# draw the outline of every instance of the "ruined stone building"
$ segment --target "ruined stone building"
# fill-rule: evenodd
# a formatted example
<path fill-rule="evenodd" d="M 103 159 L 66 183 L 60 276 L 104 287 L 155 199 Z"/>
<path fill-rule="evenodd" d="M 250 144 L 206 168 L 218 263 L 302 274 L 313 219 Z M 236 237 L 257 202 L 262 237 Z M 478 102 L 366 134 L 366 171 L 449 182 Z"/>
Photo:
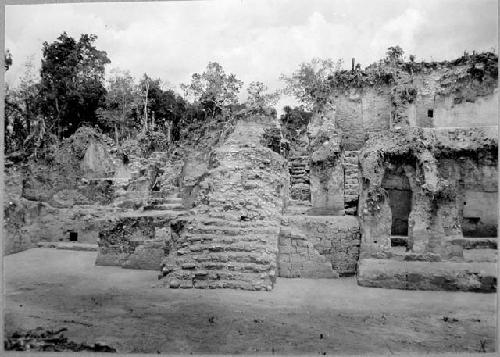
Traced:
<path fill-rule="evenodd" d="M 496 291 L 498 114 L 497 55 L 485 54 L 463 57 L 452 62 L 393 64 L 389 80 L 372 68 L 352 71 L 348 80 L 337 85 L 328 101 L 317 106 L 307 127 L 292 131 L 268 112 L 242 111 L 225 123 L 215 122 L 204 128 L 199 140 L 175 151 L 155 153 L 147 159 L 129 155 L 128 162 L 117 160 L 98 148 L 101 142 L 89 147 L 77 171 L 80 188 L 72 189 L 70 204 L 63 200 L 63 184 L 49 193 L 43 203 L 15 215 L 17 204 L 10 208 L 12 244 L 27 245 L 56 236 L 85 236 L 88 242 L 99 242 L 96 264 L 158 270 L 164 286 L 172 288 L 235 288 L 253 290 L 271 290 L 278 278 L 333 278 L 356 275 L 360 285 L 374 287 L 487 291 Z M 31 187 L 45 187 L 34 175 L 21 185 L 25 198 Z M 49 224 L 43 210 L 50 210 L 61 225 Z M 44 239 L 34 238 L 33 229 L 52 232 Z M 111 170 L 101 166 L 110 161 Z"/>

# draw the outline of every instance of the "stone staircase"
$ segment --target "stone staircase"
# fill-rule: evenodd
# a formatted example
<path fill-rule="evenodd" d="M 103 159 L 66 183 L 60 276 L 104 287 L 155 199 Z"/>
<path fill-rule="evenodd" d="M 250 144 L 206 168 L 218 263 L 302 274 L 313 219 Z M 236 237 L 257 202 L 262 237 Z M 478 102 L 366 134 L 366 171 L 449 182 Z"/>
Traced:
<path fill-rule="evenodd" d="M 290 184 L 290 193 L 291 199 L 295 200 L 304 201 L 310 201 L 310 179 L 309 172 L 310 170 L 308 160 L 309 162 L 309 156 L 295 156 L 290 158 L 289 162 Z"/>
<path fill-rule="evenodd" d="M 149 197 L 145 201 L 143 208 L 145 211 L 156 210 L 166 210 L 177 211 L 184 210 L 183 200 L 180 196 L 180 191 L 172 192 L 152 191 Z"/>
<path fill-rule="evenodd" d="M 214 218 L 206 216 L 198 217 L 194 220 L 188 220 L 183 223 L 176 247 L 164 261 L 162 269 L 162 276 L 169 276 L 165 280 L 165 284 L 172 288 L 231 288 L 249 290 L 271 290 L 276 276 L 276 265 L 277 255 L 276 238 L 280 230 L 279 224 L 272 221 L 236 221 L 228 219 Z"/>
<path fill-rule="evenodd" d="M 344 183 L 344 199 L 345 215 L 357 215 L 357 207 L 359 198 L 360 188 L 358 160 L 359 151 L 344 151 L 343 158 L 344 174 L 345 178 Z"/>

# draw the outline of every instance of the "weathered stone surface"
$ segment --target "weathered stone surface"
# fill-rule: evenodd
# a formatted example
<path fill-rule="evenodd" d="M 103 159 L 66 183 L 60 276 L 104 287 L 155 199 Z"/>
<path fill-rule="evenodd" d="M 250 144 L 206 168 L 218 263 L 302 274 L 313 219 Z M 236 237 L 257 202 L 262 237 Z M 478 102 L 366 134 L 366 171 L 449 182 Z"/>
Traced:
<path fill-rule="evenodd" d="M 412 195 L 412 204 L 408 222 L 408 248 L 415 253 L 433 253 L 442 255 L 443 259 L 454 259 L 462 255 L 460 247 L 452 243 L 454 239 L 462 237 L 461 223 L 462 197 L 465 187 L 477 187 L 483 190 L 485 185 L 496 191 L 497 185 L 485 172 L 496 171 L 493 164 L 496 160 L 494 150 L 497 146 L 497 140 L 493 132 L 485 129 L 450 129 L 446 130 L 424 129 L 402 129 L 373 134 L 360 155 L 363 179 L 366 183 L 360 198 L 363 238 L 363 242 L 376 242 L 381 249 L 388 246 L 390 241 L 391 227 L 390 221 L 391 213 L 388 203 L 389 196 L 383 186 L 387 173 L 403 170 L 404 174 L 408 179 Z M 471 157 L 473 151 L 482 158 L 473 163 Z"/>
<path fill-rule="evenodd" d="M 469 263 L 447 262 L 436 262 L 432 263 L 424 262 L 402 262 L 390 260 L 361 259 L 359 263 L 358 280 L 358 284 L 362 286 L 371 287 L 390 288 L 412 290 L 438 290 L 495 292 L 497 283 L 496 264 L 492 263 Z"/>
<path fill-rule="evenodd" d="M 69 250 L 84 251 L 96 251 L 99 249 L 98 248 L 97 244 L 76 243 L 74 242 L 40 242 L 36 245 L 40 248 L 52 248 Z"/>
<path fill-rule="evenodd" d="M 276 125 L 272 118 L 263 116 L 251 116 L 237 121 L 233 131 L 221 146 L 215 148 L 206 155 L 207 167 L 190 180 L 189 194 L 193 215 L 180 220 L 173 231 L 174 253 L 165 258 L 174 264 L 174 270 L 167 275 L 166 279 L 173 277 L 186 282 L 184 287 L 205 288 L 232 288 L 254 290 L 271 290 L 276 277 L 277 261 L 277 245 L 281 216 L 288 193 L 289 176 L 285 159 L 266 145 L 268 141 L 262 136 Z M 272 145 L 275 150 L 277 145 Z"/>
<path fill-rule="evenodd" d="M 144 212 L 133 214 L 123 214 L 116 218 L 112 226 L 108 229 L 99 231 L 98 252 L 98 256 L 96 260 L 96 265 L 115 265 L 131 269 L 160 270 L 165 254 L 168 254 L 172 248 L 170 222 L 176 217 L 174 216 Z"/>
<path fill-rule="evenodd" d="M 285 277 L 334 278 L 340 275 L 352 274 L 356 273 L 356 266 L 359 254 L 360 237 L 358 221 L 356 217 L 342 216 L 287 216 L 281 229 L 279 243 L 279 276 Z"/>

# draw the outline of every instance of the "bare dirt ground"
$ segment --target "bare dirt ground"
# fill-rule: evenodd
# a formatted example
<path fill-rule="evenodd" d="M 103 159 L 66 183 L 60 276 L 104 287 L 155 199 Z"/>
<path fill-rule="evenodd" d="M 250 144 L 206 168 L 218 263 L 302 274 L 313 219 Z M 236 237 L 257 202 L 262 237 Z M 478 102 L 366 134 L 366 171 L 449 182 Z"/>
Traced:
<path fill-rule="evenodd" d="M 493 352 L 495 347 L 496 307 L 496 294 L 408 291 L 365 288 L 357 286 L 354 278 L 325 280 L 295 279 L 279 279 L 273 292 L 257 292 L 226 290 L 176 290 L 158 287 L 156 272 L 127 270 L 116 267 L 94 267 L 96 252 L 70 251 L 45 248 L 37 248 L 4 257 L 5 331 L 9 336 L 16 330 L 40 327 L 55 329 L 67 326 L 66 336 L 73 341 L 90 343 L 101 342 L 116 348 L 118 352 L 175 353 L 267 353 L 356 354 L 367 353 L 386 354 L 414 352 Z"/>

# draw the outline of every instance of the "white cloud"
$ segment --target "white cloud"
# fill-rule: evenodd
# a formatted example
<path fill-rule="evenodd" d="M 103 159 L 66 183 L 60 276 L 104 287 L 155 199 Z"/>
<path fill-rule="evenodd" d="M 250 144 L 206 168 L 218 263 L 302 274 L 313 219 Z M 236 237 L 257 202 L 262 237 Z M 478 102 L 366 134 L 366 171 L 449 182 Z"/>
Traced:
<path fill-rule="evenodd" d="M 280 73 L 290 73 L 302 62 L 318 57 L 343 58 L 347 64 L 352 56 L 363 65 L 368 65 L 382 56 L 388 46 L 399 44 L 409 53 L 414 53 L 420 58 L 432 54 L 436 58 L 448 58 L 479 44 L 481 50 L 496 46 L 496 0 L 477 1 L 463 0 L 446 1 L 382 0 L 375 1 L 355 0 L 226 0 L 218 1 L 128 3 L 102 3 L 26 6 L 6 6 L 6 46 L 14 55 L 14 64 L 6 74 L 7 83 L 14 84 L 22 72 L 22 64 L 28 55 L 34 54 L 39 62 L 42 41 L 52 42 L 64 30 L 76 38 L 82 33 L 98 34 L 97 47 L 106 51 L 112 62 L 110 68 L 117 67 L 130 70 L 137 78 L 145 72 L 154 77 L 159 77 L 175 85 L 188 81 L 192 73 L 202 71 L 210 60 L 220 62 L 227 72 L 232 72 L 247 83 L 256 80 L 264 81 L 272 90 L 282 85 L 278 79 Z M 450 3 L 452 10 L 461 10 L 451 17 Z"/>
<path fill-rule="evenodd" d="M 406 10 L 403 14 L 389 21 L 376 32 L 370 44 L 372 51 L 384 55 L 379 51 L 384 50 L 390 46 L 397 44 L 408 51 L 414 51 L 416 46 L 415 37 L 417 34 L 419 29 L 424 23 L 424 18 L 421 12 L 415 9 L 411 8 Z"/>

